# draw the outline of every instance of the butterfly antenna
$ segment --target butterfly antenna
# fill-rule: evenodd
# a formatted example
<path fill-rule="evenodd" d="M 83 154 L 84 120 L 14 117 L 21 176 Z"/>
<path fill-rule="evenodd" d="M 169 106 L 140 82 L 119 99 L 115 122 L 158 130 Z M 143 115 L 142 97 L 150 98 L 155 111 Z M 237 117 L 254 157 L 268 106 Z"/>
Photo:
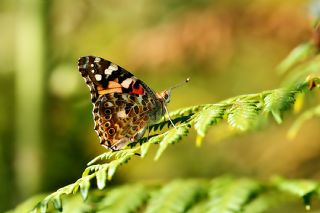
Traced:
<path fill-rule="evenodd" d="M 167 108 L 165 104 L 163 105 L 165 109 L 169 120 L 172 125 L 176 130 L 177 128 L 173 122 L 170 116 Z"/>
<path fill-rule="evenodd" d="M 170 88 L 169 91 L 170 91 L 172 90 L 180 87 L 183 86 L 190 81 L 190 77 L 188 77 L 185 81 L 177 84 Z M 166 111 L 166 113 L 168 117 L 168 119 L 173 127 L 176 129 L 177 129 L 176 125 L 174 124 L 169 114 L 169 112 L 165 104 L 164 103 L 164 108 Z"/>
<path fill-rule="evenodd" d="M 180 87 L 183 86 L 190 81 L 190 77 L 188 78 L 183 82 L 177 84 L 170 88 L 169 90 L 175 89 Z"/>

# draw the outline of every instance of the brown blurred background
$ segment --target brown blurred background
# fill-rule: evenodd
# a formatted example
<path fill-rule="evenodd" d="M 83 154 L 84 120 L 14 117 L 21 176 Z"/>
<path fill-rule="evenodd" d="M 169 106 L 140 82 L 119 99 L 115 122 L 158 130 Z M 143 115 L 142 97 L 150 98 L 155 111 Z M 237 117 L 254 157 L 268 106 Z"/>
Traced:
<path fill-rule="evenodd" d="M 89 91 L 77 70 L 77 59 L 84 55 L 97 55 L 110 60 L 128 69 L 157 91 L 167 88 L 191 76 L 191 83 L 174 91 L 169 110 L 205 103 L 214 103 L 232 96 L 276 88 L 281 84 L 282 77 L 276 73 L 275 67 L 296 45 L 309 39 L 311 30 L 311 15 L 320 11 L 319 1 L 291 0 L 282 1 L 270 0 L 214 0 L 165 0 L 159 1 L 131 0 L 71 0 L 67 1 L 19 0 L 1 0 L 0 5 L 0 24 L 1 28 L 0 55 L 0 212 L 13 207 L 19 202 L 36 193 L 53 191 L 78 179 L 89 160 L 106 150 L 100 146 L 93 125 Z M 169 148 L 158 161 L 154 163 L 152 152 L 145 160 L 136 159 L 119 170 L 112 183 L 133 182 L 143 180 L 164 180 L 183 177 L 212 177 L 225 174 L 254 177 L 264 179 L 276 174 L 296 178 L 319 178 L 320 151 L 319 134 L 320 122 L 315 119 L 307 122 L 294 140 L 287 140 L 287 131 L 295 117 L 289 116 L 280 127 L 274 121 L 262 131 L 243 135 L 236 135 L 223 124 L 214 127 L 200 148 L 195 148 L 195 137 L 194 133 L 180 143 Z"/>

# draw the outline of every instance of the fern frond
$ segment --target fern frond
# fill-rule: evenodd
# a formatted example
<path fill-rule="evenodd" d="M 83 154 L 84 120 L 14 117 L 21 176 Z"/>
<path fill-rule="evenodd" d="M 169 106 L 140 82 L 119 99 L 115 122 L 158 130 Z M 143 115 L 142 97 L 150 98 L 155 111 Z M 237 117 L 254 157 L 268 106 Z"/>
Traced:
<path fill-rule="evenodd" d="M 203 212 L 207 212 L 207 200 L 205 199 L 201 200 L 200 201 L 200 202 L 196 203 L 186 212 L 188 213 L 196 213 Z"/>
<path fill-rule="evenodd" d="M 273 116 L 278 123 L 282 123 L 282 121 L 281 112 L 282 112 L 290 108 L 293 104 L 295 100 L 295 95 L 298 91 L 289 91 L 285 89 L 281 89 L 275 91 L 264 98 L 265 104 L 265 108 L 263 109 L 267 112 L 271 112 Z"/>
<path fill-rule="evenodd" d="M 242 101 L 238 101 L 237 103 L 236 101 L 228 111 L 228 116 L 227 120 L 230 125 L 231 126 L 242 131 L 247 131 L 247 130 L 255 128 L 258 124 L 260 120 L 259 113 L 261 109 L 258 105 L 259 102 L 254 101 L 248 102 Z"/>
<path fill-rule="evenodd" d="M 187 116 L 185 115 L 189 116 L 194 114 L 198 112 L 205 107 L 211 105 L 209 104 L 202 104 L 204 105 L 200 105 L 188 107 L 180 109 L 174 111 L 169 113 L 170 117 L 173 119 L 178 118 L 176 117 Z M 157 123 L 161 123 L 166 120 L 165 116 Z"/>
<path fill-rule="evenodd" d="M 109 151 L 100 155 L 88 163 L 88 165 L 81 178 L 74 183 L 60 189 L 45 198 L 35 209 L 41 209 L 45 211 L 49 203 L 54 204 L 57 209 L 61 209 L 62 205 L 60 199 L 61 195 L 68 195 L 76 193 L 79 189 L 83 199 L 87 198 L 89 189 L 91 185 L 90 182 L 95 178 L 99 189 L 105 188 L 106 182 L 111 180 L 118 167 L 127 162 L 134 156 L 146 156 L 151 145 L 156 143 L 159 147 L 154 159 L 157 160 L 166 149 L 170 145 L 178 142 L 187 135 L 193 125 L 199 135 L 200 142 L 207 132 L 210 126 L 217 124 L 224 119 L 228 121 L 229 125 L 241 131 L 246 131 L 255 128 L 261 119 L 271 112 L 278 123 L 282 122 L 282 113 L 290 109 L 294 105 L 296 95 L 303 92 L 310 92 L 310 81 L 314 87 L 319 87 L 320 83 L 320 79 L 315 77 L 298 84 L 290 89 L 284 88 L 253 94 L 239 96 L 228 99 L 217 104 L 208 104 L 190 107 L 170 113 L 170 117 L 177 123 L 176 128 L 169 129 L 164 132 L 160 132 L 148 137 L 144 137 L 136 142 L 131 144 L 124 149 L 116 152 Z M 157 131 L 170 124 L 164 118 L 156 124 L 149 128 Z M 250 192 L 241 191 L 244 196 L 246 192 L 250 196 Z M 242 202 L 246 202 L 238 200 L 238 208 Z M 244 184 L 249 184 L 244 181 Z"/>
<path fill-rule="evenodd" d="M 151 198 L 146 209 L 145 213 L 179 213 L 186 212 L 199 198 L 203 192 L 204 188 L 204 184 L 200 181 L 191 180 L 187 181 L 178 180 L 170 183 L 165 186 L 159 191 L 154 193 Z"/>
<path fill-rule="evenodd" d="M 306 78 L 311 75 L 315 76 L 319 76 L 320 70 L 319 71 L 320 61 L 320 56 L 318 55 L 317 55 L 311 60 L 307 61 L 304 63 L 296 65 L 290 72 L 289 74 L 283 82 L 282 84 L 285 86 L 289 86 Z"/>
<path fill-rule="evenodd" d="M 299 45 L 291 51 L 283 61 L 278 65 L 277 70 L 282 76 L 290 71 L 291 75 L 284 81 L 284 85 L 291 85 L 296 82 L 305 78 L 310 74 L 319 73 L 319 54 L 318 56 L 319 50 L 319 25 L 318 20 L 313 31 L 312 39 Z"/>
<path fill-rule="evenodd" d="M 148 188 L 141 184 L 135 184 L 131 185 L 126 185 L 115 188 L 106 193 L 104 199 L 100 200 L 97 206 L 96 210 L 100 212 L 111 213 L 137 212 L 139 210 L 138 209 L 142 208 L 145 203 L 148 199 L 150 195 L 150 191 Z"/>
<path fill-rule="evenodd" d="M 222 213 L 220 212 L 228 213 L 232 213 L 241 212 L 245 204 L 250 201 L 251 197 L 257 193 L 260 189 L 259 184 L 255 181 L 247 179 L 234 180 L 233 178 L 229 178 L 221 177 L 223 178 L 214 179 L 211 186 L 209 190 L 209 196 L 208 211 L 206 212 L 213 213 Z"/>
<path fill-rule="evenodd" d="M 100 190 L 106 187 L 106 181 L 111 179 L 117 168 L 119 166 L 131 159 L 134 154 L 134 150 L 131 150 L 131 152 L 105 153 L 95 159 L 95 160 L 100 159 L 106 158 L 108 159 L 114 156 L 119 158 L 115 159 L 108 163 L 93 165 L 87 167 L 83 174 L 83 176 L 74 183 L 61 188 L 55 192 L 49 195 L 40 202 L 35 208 L 35 213 L 38 209 L 42 212 L 46 212 L 49 204 L 52 203 L 57 210 L 62 209 L 62 203 L 60 199 L 62 195 L 68 195 L 77 193 L 79 189 L 82 196 L 84 200 L 87 198 L 89 189 L 91 184 L 89 183 L 92 179 L 96 178 L 97 186 Z"/>
<path fill-rule="evenodd" d="M 192 213 L 205 212 L 232 213 L 236 212 L 253 213 L 272 212 L 272 209 L 286 205 L 292 205 L 292 202 L 300 201 L 304 201 L 307 209 L 311 208 L 310 201 L 312 197 L 319 199 L 319 182 L 304 180 L 290 180 L 278 177 L 266 182 L 247 178 L 238 178 L 226 176 L 222 176 L 210 180 L 202 179 L 176 180 L 163 184 L 155 184 L 133 183 L 115 187 L 104 190 L 93 190 L 89 192 L 90 198 L 84 204 L 79 196 L 67 197 L 64 202 L 64 212 L 113 212 L 118 213 L 140 212 L 153 213 L 157 212 L 166 213 L 181 213 L 185 212 Z M 13 213 L 27 212 L 24 210 L 35 202 L 35 197 L 18 206 L 15 210 L 9 211 Z M 55 212 L 53 205 L 49 205 L 49 208 L 38 208 L 43 212 Z M 33 212 L 37 212 L 36 208 Z M 41 200 L 41 197 L 36 198 Z"/>
<path fill-rule="evenodd" d="M 191 126 L 187 124 L 179 126 L 176 128 L 174 128 L 166 132 L 159 144 L 161 144 L 160 145 L 155 157 L 155 160 L 158 160 L 162 154 L 169 144 L 173 144 L 181 140 L 184 135 L 185 137 L 188 133 Z"/>
<path fill-rule="evenodd" d="M 317 49 L 314 43 L 312 42 L 307 42 L 302 44 L 301 44 L 292 50 L 284 60 L 279 64 L 277 68 L 280 74 L 283 74 L 287 72 L 292 68 L 298 64 L 303 62 L 316 54 L 317 50 Z"/>
<path fill-rule="evenodd" d="M 316 181 L 304 180 L 293 180 L 295 181 L 290 180 L 286 180 L 282 178 L 278 177 L 277 177 L 273 180 L 274 182 L 276 187 L 281 191 L 291 194 L 300 198 L 303 198 L 306 209 L 309 210 L 311 205 L 311 203 L 310 205 L 312 195 L 316 193 L 319 189 L 319 183 L 315 182 Z"/>
<path fill-rule="evenodd" d="M 286 203 L 294 201 L 294 198 L 282 192 L 277 191 L 272 189 L 268 190 L 265 189 L 251 202 L 246 205 L 243 212 L 246 213 L 261 213 L 269 211 L 276 207 L 277 207 Z"/>
<path fill-rule="evenodd" d="M 204 137 L 206 134 L 210 126 L 217 124 L 223 118 L 225 111 L 225 106 L 223 105 L 209 105 L 205 107 L 200 111 L 195 119 L 195 124 L 194 126 L 199 136 Z"/>

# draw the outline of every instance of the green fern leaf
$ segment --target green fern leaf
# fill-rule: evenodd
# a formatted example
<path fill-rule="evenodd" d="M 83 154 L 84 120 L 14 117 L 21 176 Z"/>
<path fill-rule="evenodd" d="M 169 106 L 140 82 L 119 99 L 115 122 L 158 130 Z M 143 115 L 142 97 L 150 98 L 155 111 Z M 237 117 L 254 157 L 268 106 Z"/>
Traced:
<path fill-rule="evenodd" d="M 234 213 L 243 211 L 244 206 L 257 191 L 261 189 L 258 183 L 252 180 L 246 179 L 235 180 L 231 178 L 222 177 L 224 178 L 213 179 L 211 186 L 209 190 L 209 198 L 210 200 L 208 204 L 208 213 Z"/>
<path fill-rule="evenodd" d="M 205 185 L 199 181 L 190 180 L 188 181 L 177 180 L 166 185 L 159 191 L 154 193 L 153 194 L 145 212 L 148 213 L 182 213 L 189 209 L 192 204 L 197 201 L 204 189 L 203 186 Z"/>
<path fill-rule="evenodd" d="M 40 212 L 42 213 L 46 213 L 47 211 L 48 205 L 48 201 L 50 200 L 45 200 L 41 202 L 40 207 Z"/>
<path fill-rule="evenodd" d="M 286 58 L 282 61 L 278 67 L 278 71 L 282 74 L 283 74 L 296 65 L 301 62 L 314 55 L 315 54 L 317 49 L 314 44 L 310 42 L 306 42 L 298 46 L 292 50 Z"/>
<path fill-rule="evenodd" d="M 295 93 L 294 92 L 283 89 L 279 90 L 276 90 L 272 93 L 268 95 L 264 98 L 265 104 L 265 108 L 263 109 L 267 112 L 271 112 L 275 119 L 279 124 L 282 123 L 281 113 L 286 110 L 290 108 L 293 104 L 295 100 L 295 96 L 294 98 Z"/>
<path fill-rule="evenodd" d="M 204 108 L 198 114 L 194 126 L 197 132 L 197 134 L 201 136 L 202 137 L 204 137 L 207 132 L 209 127 L 219 122 L 223 117 L 225 110 L 226 109 L 222 106 L 212 105 Z"/>
<path fill-rule="evenodd" d="M 258 197 L 256 198 L 251 202 L 247 205 L 245 206 L 244 213 L 263 213 L 269 211 L 278 206 L 284 203 L 292 202 L 294 199 L 290 196 L 288 196 L 284 193 L 274 190 L 266 190 L 264 191 L 259 193 Z"/>
<path fill-rule="evenodd" d="M 125 153 L 119 153 L 120 155 L 116 157 L 119 159 L 113 160 L 113 161 L 109 163 L 108 168 L 108 180 L 111 180 L 117 168 L 121 165 L 125 163 L 131 159 L 131 158 L 134 154 L 134 150 L 131 150 L 131 152 Z"/>
<path fill-rule="evenodd" d="M 98 156 L 93 159 L 87 164 L 88 166 L 92 165 L 97 162 L 101 160 L 105 160 L 110 159 L 115 155 L 115 153 L 111 151 L 107 151 L 109 152 L 106 152 Z"/>
<path fill-rule="evenodd" d="M 107 178 L 106 171 L 107 173 L 106 169 L 99 169 L 101 170 L 97 171 L 96 175 L 97 185 L 98 189 L 103 189 L 105 187 Z"/>
<path fill-rule="evenodd" d="M 258 125 L 259 119 L 259 114 L 260 108 L 258 108 L 255 102 L 250 102 L 238 101 L 240 102 L 235 102 L 232 107 L 228 110 L 228 123 L 233 127 L 242 131 L 247 131 L 248 129 L 252 129 L 256 127 Z"/>
<path fill-rule="evenodd" d="M 112 161 L 109 166 L 108 170 L 107 179 L 110 181 L 115 173 L 117 168 L 121 165 L 120 163 L 116 161 Z"/>
<path fill-rule="evenodd" d="M 202 213 L 207 212 L 207 204 L 206 200 L 203 200 L 199 202 L 192 206 L 191 207 L 187 212 L 188 213 Z"/>
<path fill-rule="evenodd" d="M 204 180 L 177 180 L 161 186 L 157 184 L 129 184 L 101 191 L 90 191 L 89 199 L 84 203 L 79 196 L 67 197 L 64 203 L 64 212 L 108 212 L 112 213 L 133 212 L 148 212 L 146 213 L 163 212 L 182 212 L 195 213 L 200 212 L 239 213 L 239 212 L 248 213 L 272 212 L 273 208 L 276 208 L 285 204 L 302 198 L 309 210 L 312 195 L 318 195 L 319 191 L 319 182 L 303 180 L 287 180 L 280 178 L 276 178 L 270 183 L 263 183 L 250 179 L 226 177 L 214 178 L 211 182 Z M 66 187 L 46 197 L 32 212 L 56 212 L 52 207 L 59 209 L 63 206 L 59 197 L 66 192 L 70 192 L 76 183 L 72 186 Z M 10 213 L 15 213 L 26 212 L 24 206 L 34 206 L 35 199 L 32 204 L 26 205 L 31 202 L 26 200 L 26 204 L 22 204 Z M 81 192 L 81 181 L 76 182 L 79 183 Z M 39 196 L 38 200 L 44 198 Z M 90 178 L 90 175 L 85 178 Z"/>
<path fill-rule="evenodd" d="M 276 186 L 277 187 L 282 191 L 290 193 L 297 196 L 302 197 L 310 193 L 316 192 L 316 191 L 318 188 L 319 184 L 313 181 L 305 180 L 297 180 L 291 181 L 293 180 L 287 180 L 277 177 L 273 180 Z"/>
<path fill-rule="evenodd" d="M 292 70 L 290 74 L 285 80 L 282 84 L 285 86 L 291 86 L 302 81 L 307 78 L 307 76 L 313 75 L 318 76 L 319 72 L 320 60 L 320 55 L 317 55 L 313 57 L 312 60 L 309 60 L 304 63 L 300 64 L 297 64 Z"/>
<path fill-rule="evenodd" d="M 152 143 L 148 142 L 150 143 L 145 143 L 141 145 L 141 152 L 140 153 L 142 158 L 144 158 L 148 152 L 150 147 Z"/>
<path fill-rule="evenodd" d="M 55 209 L 56 209 L 61 212 L 63 211 L 61 198 L 59 194 L 53 198 L 52 201 Z"/>
<path fill-rule="evenodd" d="M 305 205 L 306 209 L 309 210 L 311 205 L 311 203 L 310 205 L 312 195 L 316 193 L 319 187 L 319 184 L 313 181 L 305 180 L 294 180 L 296 181 L 285 180 L 281 178 L 277 177 L 278 178 L 274 178 L 275 185 L 282 191 L 286 192 L 299 197 L 303 198 Z"/>
<path fill-rule="evenodd" d="M 70 184 L 64 187 L 57 190 L 57 193 L 62 193 L 60 194 L 64 193 L 67 194 L 71 194 L 73 191 L 76 184 L 77 183 L 72 183 L 74 184 Z"/>
<path fill-rule="evenodd" d="M 80 192 L 83 199 L 84 200 L 86 200 L 87 199 L 90 186 L 90 181 L 91 180 L 87 179 L 84 178 L 82 182 L 80 184 Z"/>
<path fill-rule="evenodd" d="M 196 105 L 198 106 L 193 106 L 180 109 L 174 111 L 170 113 L 169 114 L 170 118 L 174 119 L 178 117 L 187 116 L 193 115 L 194 114 L 201 110 L 204 107 L 208 105 Z M 165 118 L 163 118 L 159 121 L 161 122 L 164 121 Z"/>
<path fill-rule="evenodd" d="M 149 197 L 150 196 L 149 189 L 140 184 L 135 184 L 133 185 L 126 185 L 112 189 L 111 189 L 101 201 L 99 201 L 97 208 L 98 212 L 111 213 L 122 213 L 137 212 L 138 209 L 142 207 Z"/>
<path fill-rule="evenodd" d="M 183 126 L 179 126 L 166 132 L 164 137 L 163 138 L 160 143 L 160 146 L 156 154 L 155 159 L 156 160 L 158 160 L 163 152 L 167 147 L 169 144 L 173 144 L 177 142 L 182 139 L 183 136 L 187 135 L 188 132 L 190 127 L 189 125 L 185 125 Z"/>

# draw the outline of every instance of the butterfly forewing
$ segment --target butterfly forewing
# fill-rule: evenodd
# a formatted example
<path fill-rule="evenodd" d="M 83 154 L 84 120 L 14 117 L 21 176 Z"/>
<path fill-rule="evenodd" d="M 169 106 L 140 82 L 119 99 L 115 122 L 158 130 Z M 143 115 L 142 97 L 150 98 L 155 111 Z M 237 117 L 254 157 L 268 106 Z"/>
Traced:
<path fill-rule="evenodd" d="M 98 57 L 90 56 L 85 57 L 81 57 L 78 62 L 78 68 L 82 75 L 85 79 L 90 89 L 92 96 L 92 102 L 96 101 L 99 95 L 99 91 L 101 91 L 109 89 L 109 91 L 122 92 L 126 92 L 122 89 L 128 89 L 132 85 L 128 85 L 133 81 L 124 81 L 127 79 L 136 79 L 132 74 L 121 67 L 107 60 Z M 121 86 L 121 84 L 125 85 L 127 88 Z"/>

